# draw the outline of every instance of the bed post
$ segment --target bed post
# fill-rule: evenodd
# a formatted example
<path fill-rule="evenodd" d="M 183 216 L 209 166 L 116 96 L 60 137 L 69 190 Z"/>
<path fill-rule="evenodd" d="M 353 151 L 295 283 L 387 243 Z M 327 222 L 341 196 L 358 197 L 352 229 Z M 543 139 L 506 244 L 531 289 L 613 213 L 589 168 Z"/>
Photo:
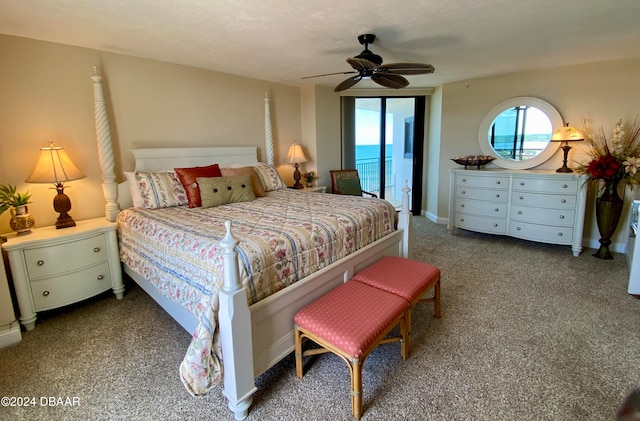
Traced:
<path fill-rule="evenodd" d="M 231 221 L 225 221 L 226 235 L 220 243 L 223 250 L 224 273 L 223 287 L 219 294 L 219 309 L 218 318 L 223 364 L 223 376 L 224 388 L 223 393 L 228 400 L 228 406 L 234 412 L 236 420 L 241 420 L 247 417 L 249 408 L 252 402 L 252 395 L 256 392 L 253 358 L 251 323 L 251 317 L 245 288 L 241 284 L 239 276 L 238 258 L 235 249 L 239 242 L 231 233 Z"/>
<path fill-rule="evenodd" d="M 105 216 L 108 221 L 114 222 L 120 210 L 118 202 L 118 193 L 114 165 L 114 159 L 109 125 L 103 93 L 101 82 L 102 78 L 97 73 L 96 67 L 94 65 L 94 74 L 91 78 L 93 82 L 94 94 L 94 106 L 96 133 L 98 146 L 99 160 L 102 174 L 103 186 L 103 193 L 106 200 L 105 211 Z"/>
<path fill-rule="evenodd" d="M 267 93 L 265 91 L 265 100 L 264 98 L 265 106 L 265 144 L 267 159 L 267 164 L 274 165 L 275 161 L 275 157 L 273 141 L 272 130 L 272 125 L 270 115 L 270 101 Z"/>
<path fill-rule="evenodd" d="M 408 186 L 408 181 L 406 178 L 402 191 L 403 192 L 401 209 L 398 216 L 398 229 L 403 229 L 403 249 L 401 255 L 406 258 L 412 259 L 412 246 L 413 242 L 412 233 L 412 226 L 411 213 L 409 209 L 409 193 L 411 190 Z"/>

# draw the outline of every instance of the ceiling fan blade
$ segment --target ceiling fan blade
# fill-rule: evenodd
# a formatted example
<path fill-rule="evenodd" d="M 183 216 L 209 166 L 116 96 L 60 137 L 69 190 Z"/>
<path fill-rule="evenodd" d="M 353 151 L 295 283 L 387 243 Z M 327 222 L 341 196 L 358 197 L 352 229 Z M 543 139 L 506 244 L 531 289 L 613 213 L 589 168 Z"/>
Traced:
<path fill-rule="evenodd" d="M 353 71 L 345 71 L 343 72 L 338 72 L 323 74 L 311 76 L 303 77 L 300 79 L 307 79 L 319 77 L 335 75 L 344 74 L 354 74 L 359 72 Z"/>
<path fill-rule="evenodd" d="M 335 87 L 334 92 L 339 92 L 347 89 L 353 86 L 359 82 L 362 78 L 362 76 L 358 75 L 345 80 Z"/>
<path fill-rule="evenodd" d="M 433 73 L 435 69 L 432 65 L 428 64 L 418 63 L 394 63 L 390 64 L 382 65 L 377 68 L 378 72 L 391 74 L 412 75 L 428 74 Z"/>
<path fill-rule="evenodd" d="M 371 80 L 385 87 L 390 88 L 397 89 L 404 88 L 409 85 L 409 81 L 403 77 L 399 75 L 384 73 L 376 73 L 371 76 Z"/>
<path fill-rule="evenodd" d="M 347 58 L 347 63 L 349 63 L 354 69 L 359 70 L 363 69 L 368 70 L 372 70 L 376 68 L 377 64 L 368 60 L 360 58 L 354 58 Z"/>

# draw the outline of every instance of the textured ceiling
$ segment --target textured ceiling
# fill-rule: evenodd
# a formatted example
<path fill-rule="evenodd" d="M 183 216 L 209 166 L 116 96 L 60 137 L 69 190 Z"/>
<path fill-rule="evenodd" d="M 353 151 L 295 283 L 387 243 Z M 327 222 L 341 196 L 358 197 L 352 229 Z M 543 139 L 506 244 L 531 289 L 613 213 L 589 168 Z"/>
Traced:
<path fill-rule="evenodd" d="M 361 0 L 125 0 L 42 0 L 17 1 L 3 0 L 0 4 L 0 33 L 149 58 L 291 85 L 319 84 L 333 87 L 348 76 L 342 75 L 302 80 L 304 76 L 351 70 L 345 59 L 357 55 L 362 49 L 357 40 L 359 33 L 375 33 L 378 40 L 369 48 L 383 57 L 385 63 L 414 61 L 432 64 L 437 69 L 433 75 L 408 76 L 412 87 L 433 87 L 449 82 L 516 71 L 640 56 L 640 0 L 397 0 L 393 1 Z M 364 81 L 355 87 L 371 87 L 371 81 Z"/>

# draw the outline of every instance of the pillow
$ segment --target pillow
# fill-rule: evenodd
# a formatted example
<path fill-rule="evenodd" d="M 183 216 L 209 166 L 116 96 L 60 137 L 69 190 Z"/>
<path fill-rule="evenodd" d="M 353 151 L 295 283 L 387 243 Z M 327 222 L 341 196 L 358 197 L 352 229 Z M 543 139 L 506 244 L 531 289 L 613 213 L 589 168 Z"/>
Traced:
<path fill-rule="evenodd" d="M 226 177 L 197 177 L 197 182 L 200 187 L 200 192 L 203 209 L 224 204 L 251 201 L 256 198 L 251 185 L 251 178 L 249 174 L 236 176 Z"/>
<path fill-rule="evenodd" d="M 188 204 L 187 195 L 180 181 L 175 172 L 160 172 L 136 171 L 134 174 L 138 189 L 143 201 L 143 207 L 146 209 L 152 209 L 179 206 Z"/>
<path fill-rule="evenodd" d="M 133 207 L 142 208 L 144 207 L 144 203 L 138 187 L 134 172 L 124 172 L 124 174 L 127 179 L 129 187 Z"/>
<path fill-rule="evenodd" d="M 219 177 L 222 175 L 218 164 L 213 164 L 213 165 L 201 167 L 181 168 L 174 168 L 187 195 L 189 207 L 191 208 L 200 207 L 201 205 L 200 191 L 196 179 L 198 177 Z"/>
<path fill-rule="evenodd" d="M 265 192 L 286 188 L 286 186 L 274 166 L 266 163 L 258 163 L 253 167 L 260 181 L 264 188 Z"/>
<path fill-rule="evenodd" d="M 362 196 L 362 191 L 359 179 L 355 178 L 347 178 L 338 180 L 338 189 L 341 194 L 345 195 Z"/>
<path fill-rule="evenodd" d="M 253 167 L 249 167 L 227 168 L 221 168 L 220 170 L 223 177 L 237 176 L 242 175 L 250 175 L 251 183 L 253 191 L 256 197 L 265 197 L 266 193 Z"/>

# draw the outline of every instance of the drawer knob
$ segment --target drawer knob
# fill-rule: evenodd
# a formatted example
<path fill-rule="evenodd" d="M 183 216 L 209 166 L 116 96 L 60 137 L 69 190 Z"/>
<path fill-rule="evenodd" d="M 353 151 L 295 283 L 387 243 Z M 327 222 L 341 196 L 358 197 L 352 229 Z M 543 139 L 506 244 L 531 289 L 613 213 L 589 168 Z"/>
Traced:
<path fill-rule="evenodd" d="M 563 184 L 562 187 L 563 188 L 568 188 L 568 185 L 567 184 Z"/>
<path fill-rule="evenodd" d="M 565 216 L 564 215 L 560 215 L 559 218 L 561 219 L 565 219 Z"/>
<path fill-rule="evenodd" d="M 516 212 L 520 215 L 522 215 L 523 212 L 521 211 Z"/>
<path fill-rule="evenodd" d="M 523 186 L 526 184 L 523 182 L 521 182 L 520 185 Z"/>
<path fill-rule="evenodd" d="M 50 291 L 46 290 L 44 291 L 43 291 L 42 295 L 46 297 L 50 295 Z"/>
<path fill-rule="evenodd" d="M 99 280 L 103 280 L 104 279 L 104 275 L 98 275 L 97 279 Z"/>
<path fill-rule="evenodd" d="M 461 194 L 466 194 L 466 191 L 462 190 L 464 191 L 461 191 Z"/>
<path fill-rule="evenodd" d="M 38 266 L 43 266 L 45 262 L 42 260 L 38 260 L 37 263 Z"/>
<path fill-rule="evenodd" d="M 501 181 L 497 180 L 499 181 L 496 181 L 497 186 L 498 185 L 501 184 Z"/>
<path fill-rule="evenodd" d="M 524 197 L 523 196 L 519 196 L 520 201 L 521 200 L 524 200 Z"/>
<path fill-rule="evenodd" d="M 460 207 L 463 208 L 465 207 L 465 204 L 461 204 Z"/>
<path fill-rule="evenodd" d="M 496 198 L 500 198 L 500 194 L 496 194 Z"/>
<path fill-rule="evenodd" d="M 566 199 L 561 199 L 561 203 L 564 203 L 562 204 L 566 203 Z"/>
<path fill-rule="evenodd" d="M 464 222 L 464 218 L 462 218 L 461 217 L 460 222 Z"/>
<path fill-rule="evenodd" d="M 495 208 L 494 212 L 495 210 L 495 212 L 499 212 L 500 209 L 499 208 Z"/>
<path fill-rule="evenodd" d="M 96 253 L 100 252 L 101 248 L 99 247 L 94 247 L 93 251 Z"/>
<path fill-rule="evenodd" d="M 520 231 L 521 229 L 521 227 L 517 227 L 516 230 Z"/>
<path fill-rule="evenodd" d="M 468 179 L 464 178 L 463 177 L 462 182 L 466 182 L 467 180 Z"/>
<path fill-rule="evenodd" d="M 562 231 L 561 233 L 560 231 L 558 234 L 559 237 L 562 237 L 563 235 Z"/>
<path fill-rule="evenodd" d="M 496 228 L 499 226 L 497 225 L 499 224 L 495 223 L 492 225 Z"/>

